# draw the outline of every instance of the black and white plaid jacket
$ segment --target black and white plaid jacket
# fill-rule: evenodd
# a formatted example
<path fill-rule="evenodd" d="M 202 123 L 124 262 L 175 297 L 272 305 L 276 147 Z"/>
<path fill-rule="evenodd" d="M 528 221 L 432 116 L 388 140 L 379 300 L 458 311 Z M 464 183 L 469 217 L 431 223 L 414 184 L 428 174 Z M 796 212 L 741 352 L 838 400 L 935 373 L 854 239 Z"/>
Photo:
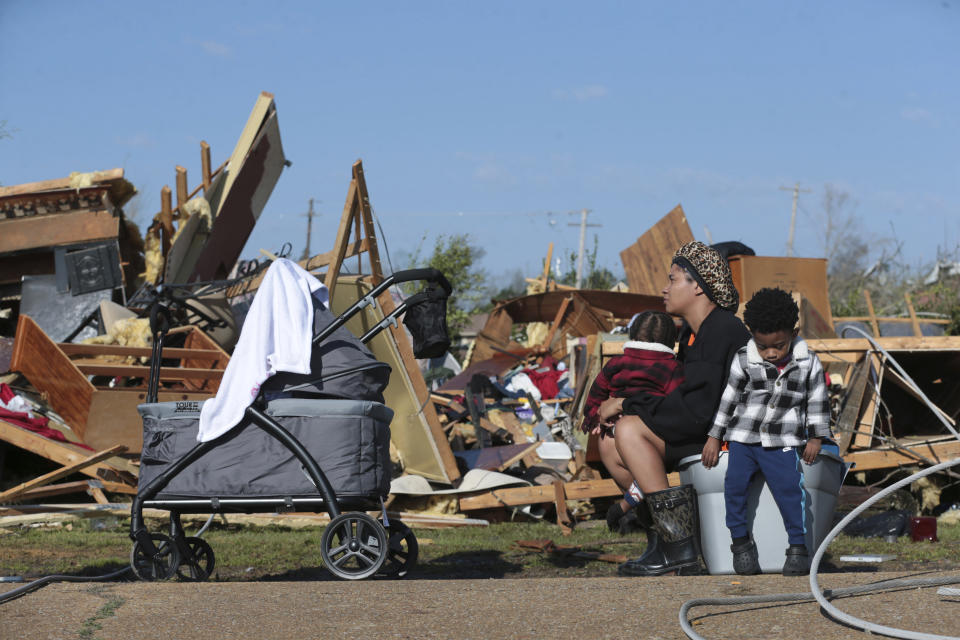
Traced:
<path fill-rule="evenodd" d="M 802 446 L 809 437 L 830 438 L 830 410 L 824 372 L 818 357 L 809 350 L 804 340 L 797 338 L 792 343 L 792 359 L 779 374 L 776 365 L 763 360 L 753 339 L 738 351 L 732 362 L 726 388 L 723 392 L 713 426 L 708 435 L 722 440 L 746 443 L 759 443 L 766 447 Z"/>

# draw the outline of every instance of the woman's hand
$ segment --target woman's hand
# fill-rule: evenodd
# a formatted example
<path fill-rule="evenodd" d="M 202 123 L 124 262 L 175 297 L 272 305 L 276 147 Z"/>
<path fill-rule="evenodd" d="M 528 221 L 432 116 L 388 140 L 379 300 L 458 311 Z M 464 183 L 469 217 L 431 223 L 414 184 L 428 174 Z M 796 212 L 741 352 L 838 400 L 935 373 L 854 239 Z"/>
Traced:
<path fill-rule="evenodd" d="M 802 459 L 806 464 L 813 465 L 820 450 L 822 441 L 821 438 L 810 438 L 807 442 L 802 455 Z"/>
<path fill-rule="evenodd" d="M 612 425 L 615 421 L 614 419 L 622 413 L 623 398 L 607 398 L 599 407 L 597 415 L 602 424 Z"/>
<path fill-rule="evenodd" d="M 702 452 L 701 461 L 704 467 L 708 469 L 715 467 L 718 463 L 721 444 L 719 439 L 712 437 L 708 437 Z"/>

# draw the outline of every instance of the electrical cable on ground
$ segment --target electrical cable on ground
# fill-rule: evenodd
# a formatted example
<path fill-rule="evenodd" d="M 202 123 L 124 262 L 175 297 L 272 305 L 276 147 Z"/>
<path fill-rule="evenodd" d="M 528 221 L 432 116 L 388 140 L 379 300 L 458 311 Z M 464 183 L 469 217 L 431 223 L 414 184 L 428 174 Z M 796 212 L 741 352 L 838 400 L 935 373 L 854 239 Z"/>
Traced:
<path fill-rule="evenodd" d="M 0 605 L 53 582 L 86 582 L 107 581 L 115 579 L 131 571 L 131 567 L 127 566 L 120 570 L 108 574 L 97 576 L 86 576 L 52 575 L 44 576 L 27 584 L 4 593 L 0 594 Z M 205 533 L 213 521 L 216 514 L 210 514 L 205 523 L 194 536 L 199 538 Z"/>
<path fill-rule="evenodd" d="M 4 593 L 0 594 L 0 605 L 33 591 L 53 582 L 95 582 L 113 580 L 131 571 L 131 567 L 127 566 L 120 570 L 107 574 L 99 576 L 50 575 L 42 577 L 27 584 L 16 588 Z"/>
<path fill-rule="evenodd" d="M 839 522 L 827 535 L 818 548 L 811 562 L 810 575 L 810 591 L 806 592 L 720 598 L 701 598 L 688 600 L 681 605 L 679 616 L 681 628 L 688 637 L 694 640 L 707 640 L 693 629 L 688 619 L 688 611 L 695 606 L 724 606 L 744 604 L 805 601 L 816 600 L 826 614 L 836 621 L 872 633 L 911 640 L 960 640 L 959 637 L 925 633 L 885 626 L 866 621 L 845 613 L 831 604 L 827 598 L 898 588 L 932 586 L 960 583 L 960 575 L 937 578 L 892 580 L 874 584 L 821 591 L 817 578 L 818 568 L 827 548 L 834 538 L 855 518 L 873 504 L 902 487 L 926 476 L 960 465 L 960 458 L 940 463 L 909 476 L 886 488 L 862 503 Z M 850 326 L 843 329 L 841 336 L 849 330 L 858 332 L 889 360 L 901 375 L 917 392 L 927 406 L 960 441 L 960 435 L 937 410 L 935 406 L 894 358 L 868 334 L 857 327 Z"/>

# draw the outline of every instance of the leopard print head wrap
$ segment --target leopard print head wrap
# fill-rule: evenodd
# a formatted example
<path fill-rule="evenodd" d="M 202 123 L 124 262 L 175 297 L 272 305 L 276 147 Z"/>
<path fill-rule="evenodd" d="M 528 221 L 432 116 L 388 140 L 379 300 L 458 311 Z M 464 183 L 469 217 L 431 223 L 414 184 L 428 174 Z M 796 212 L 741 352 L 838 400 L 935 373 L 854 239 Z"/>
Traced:
<path fill-rule="evenodd" d="M 693 241 L 683 245 L 676 253 L 671 262 L 687 270 L 704 291 L 710 300 L 719 306 L 729 310 L 736 311 L 739 303 L 739 294 L 733 283 L 730 267 L 727 262 L 718 251 L 699 241 Z"/>

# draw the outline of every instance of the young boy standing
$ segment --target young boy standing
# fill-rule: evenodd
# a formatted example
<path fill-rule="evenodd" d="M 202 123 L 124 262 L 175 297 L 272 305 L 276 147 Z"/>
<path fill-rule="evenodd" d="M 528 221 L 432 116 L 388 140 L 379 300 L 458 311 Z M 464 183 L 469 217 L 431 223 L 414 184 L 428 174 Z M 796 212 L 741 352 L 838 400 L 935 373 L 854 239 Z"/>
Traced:
<path fill-rule="evenodd" d="M 831 438 L 829 403 L 824 373 L 818 358 L 798 335 L 798 307 L 789 293 L 779 289 L 760 289 L 746 305 L 743 318 L 753 337 L 733 360 L 726 387 L 702 456 L 703 465 L 709 469 L 718 463 L 721 440 L 729 442 L 729 458 L 724 487 L 727 526 L 731 533 L 734 570 L 741 575 L 760 573 L 757 549 L 748 529 L 746 514 L 747 499 L 752 478 L 758 470 L 762 473 L 781 513 L 788 536 L 783 575 L 806 575 L 809 571 L 809 554 L 805 545 L 804 492 L 800 462 L 814 464 L 823 438 Z"/>

